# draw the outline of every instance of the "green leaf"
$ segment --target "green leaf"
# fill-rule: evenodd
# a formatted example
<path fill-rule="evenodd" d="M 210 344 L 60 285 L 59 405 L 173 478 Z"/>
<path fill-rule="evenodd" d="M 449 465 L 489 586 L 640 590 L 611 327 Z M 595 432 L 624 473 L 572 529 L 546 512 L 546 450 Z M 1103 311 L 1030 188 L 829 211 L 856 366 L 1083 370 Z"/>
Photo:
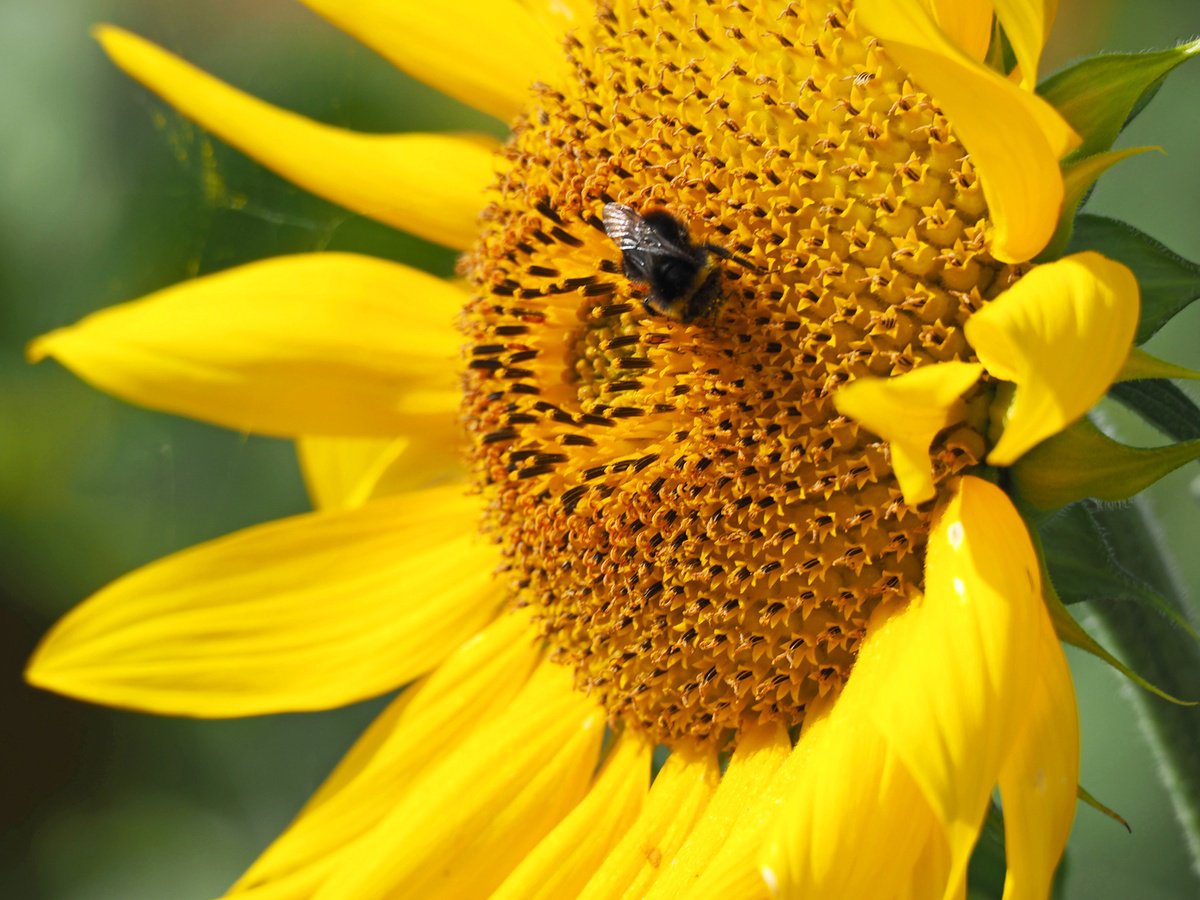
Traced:
<path fill-rule="evenodd" d="M 1093 498 L 1104 501 L 1119 501 L 1133 496 L 1184 464 L 1200 458 L 1200 439 L 1158 448 L 1136 448 L 1116 442 L 1085 418 L 1039 444 L 1017 461 L 1010 471 L 1019 496 L 1039 509 L 1055 509 L 1086 498 Z"/>
<path fill-rule="evenodd" d="M 1152 98 L 1167 75 L 1184 60 L 1200 52 L 1200 39 L 1167 50 L 1139 53 L 1096 56 L 1081 61 L 1055 74 L 1040 85 L 1037 92 L 1057 109 L 1083 139 L 1082 145 L 1073 152 L 1072 157 L 1085 157 L 1108 150 L 1120 132 Z"/>
<path fill-rule="evenodd" d="M 1127 266 L 1137 278 L 1141 293 L 1141 313 L 1135 343 L 1142 344 L 1174 316 L 1200 296 L 1200 266 L 1181 257 L 1154 239 L 1128 224 L 1113 219 L 1087 214 L 1076 217 L 1068 253 L 1094 250 Z"/>
<path fill-rule="evenodd" d="M 1113 384 L 1108 391 L 1108 395 L 1132 410 L 1167 436 L 1177 441 L 1188 441 L 1200 438 L 1200 409 L 1185 393 L 1172 383 L 1161 380 L 1141 380 Z"/>
<path fill-rule="evenodd" d="M 1190 849 L 1193 867 L 1200 867 L 1200 713 L 1194 708 L 1165 703 L 1143 692 L 1133 692 L 1134 718 L 1153 749 L 1158 773 L 1167 791 L 1184 844 Z M 1177 628 L 1167 617 L 1148 616 L 1131 604 L 1104 602 L 1091 604 L 1091 628 L 1131 666 L 1174 695 L 1193 695 L 1200 683 L 1200 644 Z M 1170 560 L 1164 556 L 1160 533 L 1145 504 L 1136 498 L 1128 504 L 1092 510 L 1106 532 L 1121 536 L 1113 545 L 1118 563 L 1154 587 L 1181 615 L 1188 608 L 1184 589 Z"/>
<path fill-rule="evenodd" d="M 1185 619 L 1165 601 L 1159 593 L 1144 581 L 1136 577 L 1118 562 L 1096 507 L 1088 500 L 1064 509 L 1060 514 L 1041 521 L 1037 527 L 1043 550 L 1044 561 L 1053 586 L 1065 604 L 1106 599 L 1131 602 L 1155 610 L 1191 636 L 1197 638 L 1196 633 Z"/>
<path fill-rule="evenodd" d="M 1057 635 L 1062 641 L 1091 654 L 1099 659 L 1143 689 L 1179 706 L 1197 706 L 1197 701 L 1181 700 L 1164 691 L 1140 675 L 1116 657 L 1097 641 L 1077 622 L 1063 603 L 1047 573 L 1043 569 L 1043 596 Z"/>

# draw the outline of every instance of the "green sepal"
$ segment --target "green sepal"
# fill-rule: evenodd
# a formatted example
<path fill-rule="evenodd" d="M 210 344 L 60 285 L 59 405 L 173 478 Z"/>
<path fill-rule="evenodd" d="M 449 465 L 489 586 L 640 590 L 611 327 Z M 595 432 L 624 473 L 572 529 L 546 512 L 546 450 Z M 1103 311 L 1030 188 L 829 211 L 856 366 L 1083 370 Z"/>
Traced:
<path fill-rule="evenodd" d="M 1036 538 L 1045 569 L 1049 576 L 1049 590 L 1053 590 L 1065 605 L 1103 598 L 1151 606 L 1170 619 L 1191 636 L 1200 640 L 1190 625 L 1169 607 L 1163 605 L 1164 601 L 1153 588 L 1132 574 L 1118 562 L 1100 520 L 1100 506 L 1090 501 L 1081 501 L 1051 515 L 1026 516 L 1036 528 Z"/>
<path fill-rule="evenodd" d="M 1053 589 L 1064 604 L 1101 599 L 1128 601 L 1151 608 L 1169 619 L 1193 639 L 1200 640 L 1193 628 L 1156 590 L 1132 574 L 1119 563 L 1090 501 L 1082 501 L 1038 522 L 1037 528 L 1041 546 L 1041 556 L 1049 577 L 1045 588 L 1048 595 Z"/>
<path fill-rule="evenodd" d="M 1154 379 L 1200 380 L 1200 372 L 1165 361 L 1134 346 L 1115 381 L 1119 382 Z"/>
<path fill-rule="evenodd" d="M 1108 395 L 1138 414 L 1143 419 L 1169 437 L 1177 441 L 1188 441 L 1200 438 L 1200 408 L 1182 391 L 1175 385 L 1166 380 L 1140 380 L 1117 383 L 1109 387 Z"/>
<path fill-rule="evenodd" d="M 1014 486 L 1021 499 L 1042 510 L 1056 509 L 1086 498 L 1112 502 L 1128 499 L 1184 464 L 1200 458 L 1200 439 L 1158 448 L 1137 448 L 1118 443 L 1106 435 L 1086 417 L 1047 439 L 1025 454 L 1010 470 Z"/>
<path fill-rule="evenodd" d="M 1073 617 L 1056 592 L 1052 579 L 1043 571 L 1043 596 L 1057 635 L 1062 641 L 1093 655 L 1143 689 L 1179 706 L 1197 706 L 1200 702 L 1179 699 L 1154 685 L 1127 666 L 1089 635 Z"/>
<path fill-rule="evenodd" d="M 1070 156 L 1061 166 L 1064 185 L 1064 197 L 1056 230 L 1049 243 L 1038 256 L 1037 261 L 1048 261 L 1057 259 L 1064 255 L 1072 236 L 1077 212 L 1100 177 L 1114 164 L 1157 147 L 1140 147 L 1119 150 L 1111 150 L 1084 157 Z"/>
<path fill-rule="evenodd" d="M 1038 86 L 1037 93 L 1057 109 L 1084 141 L 1067 159 L 1086 157 L 1109 150 L 1120 132 L 1150 101 L 1167 75 L 1184 60 L 1200 52 L 1200 38 L 1167 50 L 1139 53 L 1095 56 L 1081 61 L 1057 73 Z"/>
<path fill-rule="evenodd" d="M 1090 626 L 1128 663 L 1176 695 L 1192 696 L 1200 683 L 1200 644 L 1164 616 L 1149 615 L 1132 604 L 1104 600 L 1091 604 Z M 1196 708 L 1165 703 L 1141 690 L 1130 695 L 1136 714 L 1132 721 L 1141 729 L 1155 754 L 1160 781 L 1166 786 L 1175 817 L 1194 864 L 1200 865 L 1200 716 Z M 1167 603 L 1184 616 L 1187 608 L 1183 587 L 1170 560 L 1164 555 L 1159 527 L 1140 496 L 1122 505 L 1092 508 L 1090 512 L 1105 531 L 1120 537 L 1109 544 L 1116 562 L 1156 588 Z"/>
<path fill-rule="evenodd" d="M 1076 218 L 1067 253 L 1093 250 L 1128 267 L 1138 280 L 1141 296 L 1141 309 L 1135 343 L 1142 344 L 1178 313 L 1200 296 L 1200 266 L 1179 256 L 1151 237 L 1124 222 L 1084 213 Z"/>
<path fill-rule="evenodd" d="M 1098 800 L 1081 785 L 1077 785 L 1077 797 L 1084 803 L 1123 826 L 1127 832 L 1132 833 L 1132 829 L 1127 820 L 1112 809 Z"/>

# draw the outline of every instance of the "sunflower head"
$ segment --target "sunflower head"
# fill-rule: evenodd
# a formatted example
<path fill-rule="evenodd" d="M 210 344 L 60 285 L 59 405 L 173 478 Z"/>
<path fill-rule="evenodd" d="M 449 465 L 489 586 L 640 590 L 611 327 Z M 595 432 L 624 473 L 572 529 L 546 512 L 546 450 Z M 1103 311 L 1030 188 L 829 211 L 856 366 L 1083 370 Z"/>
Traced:
<path fill-rule="evenodd" d="M 1103 655 L 1058 601 L 1054 560 L 1087 540 L 1051 541 L 1032 513 L 1088 497 L 1123 499 L 1200 448 L 1123 448 L 1080 420 L 1117 379 L 1186 374 L 1130 347 L 1187 303 L 1152 296 L 1139 326 L 1139 279 L 1111 257 L 1139 259 L 1152 295 L 1173 263 L 1144 242 L 1098 241 L 1094 224 L 1066 257 L 1075 209 L 1101 171 L 1131 151 L 1107 152 L 1121 125 L 1197 42 L 1155 57 L 1090 59 L 1032 90 L 1055 3 L 823 0 L 681 4 L 676 0 L 465 0 L 449 6 L 305 0 L 335 22 L 436 85 L 514 124 L 507 144 L 453 135 L 365 135 L 310 121 L 251 98 L 126 32 L 101 28 L 100 39 L 120 65 L 212 131 L 313 192 L 461 251 L 463 285 L 363 255 L 321 252 L 251 264 L 183 284 L 36 339 L 31 357 L 54 356 L 117 396 L 246 431 L 296 438 L 318 510 L 201 545 L 121 578 L 69 614 L 40 647 L 28 675 L 39 686 L 136 709 L 209 716 L 326 708 L 406 686 L 295 822 L 233 889 L 302 897 L 467 896 L 830 897 L 962 895 L 984 821 L 1002 811 L 1005 837 L 997 896 L 1046 897 L 1070 830 L 1078 790 L 1079 736 L 1072 682 L 1058 635 Z M 1088 556 L 1088 588 L 1131 581 L 1106 546 Z M 469 472 L 453 465 L 466 428 Z"/>
<path fill-rule="evenodd" d="M 625 17 L 603 8 L 590 29 L 569 39 L 572 78 L 554 87 L 543 86 L 516 126 L 476 244 L 462 267 L 477 292 L 461 320 L 469 342 L 464 407 L 476 477 L 486 500 L 486 527 L 505 549 L 511 603 L 531 607 L 552 650 L 615 717 L 662 740 L 723 735 L 766 721 L 797 727 L 811 702 L 841 689 L 874 609 L 922 589 L 924 545 L 934 504 L 906 504 L 885 442 L 839 413 L 832 398 L 839 387 L 864 376 L 898 376 L 930 364 L 974 360 L 964 322 L 1020 274 L 990 256 L 988 210 L 970 158 L 933 100 L 911 83 L 842 3 L 804 3 L 773 10 L 701 6 L 687 23 L 667 4 L 641 6 Z M 695 253 L 694 314 L 664 315 L 653 277 L 632 277 L 610 220 L 616 207 L 634 228 L 644 221 L 679 223 L 670 243 Z M 988 392 L 983 382 L 959 401 L 930 449 L 938 485 L 984 459 Z"/>

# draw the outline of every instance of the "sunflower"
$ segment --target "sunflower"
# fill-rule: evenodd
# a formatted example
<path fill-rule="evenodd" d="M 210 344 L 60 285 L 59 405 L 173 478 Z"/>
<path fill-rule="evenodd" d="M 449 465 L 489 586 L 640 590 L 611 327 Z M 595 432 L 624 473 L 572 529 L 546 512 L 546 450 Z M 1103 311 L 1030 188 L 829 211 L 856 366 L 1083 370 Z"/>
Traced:
<path fill-rule="evenodd" d="M 965 891 L 968 860 L 999 790 L 1006 838 L 1006 897 L 1045 897 L 1072 825 L 1080 741 L 1072 683 L 1053 623 L 1037 544 L 1014 504 L 1008 468 L 1081 418 L 1127 366 L 1139 319 L 1139 283 L 1126 267 L 1096 252 L 1053 252 L 1072 195 L 1060 164 L 1082 138 L 1032 87 L 1054 4 L 885 2 L 881 0 L 728 3 L 466 0 L 450 5 L 306 0 L 319 13 L 429 84 L 513 124 L 505 144 L 464 135 L 366 135 L 322 125 L 253 99 L 120 28 L 97 31 L 114 62 L 201 125 L 303 188 L 463 253 L 458 282 L 366 256 L 329 253 L 280 257 L 193 280 L 45 335 L 30 347 L 118 397 L 240 430 L 295 439 L 316 512 L 242 531 L 162 560 L 115 581 L 61 620 L 28 669 L 33 684 L 93 701 L 159 713 L 214 717 L 328 708 L 404 687 L 294 821 L 229 892 L 246 897 L 760 897 L 953 897 Z"/>

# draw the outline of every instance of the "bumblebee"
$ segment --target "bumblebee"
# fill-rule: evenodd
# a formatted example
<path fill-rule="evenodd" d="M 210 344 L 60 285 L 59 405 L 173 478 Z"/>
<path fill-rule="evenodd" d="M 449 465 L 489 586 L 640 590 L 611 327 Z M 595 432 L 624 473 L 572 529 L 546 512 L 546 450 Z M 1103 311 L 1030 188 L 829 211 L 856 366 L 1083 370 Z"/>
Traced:
<path fill-rule="evenodd" d="M 647 311 L 686 323 L 694 320 L 711 310 L 717 293 L 720 271 L 712 257 L 731 258 L 727 250 L 712 244 L 697 245 L 692 243 L 685 227 L 669 213 L 663 210 L 652 211 L 642 216 L 626 205 L 608 202 L 603 208 L 603 222 L 606 233 L 622 251 L 624 273 L 630 280 L 647 284 L 650 290 L 643 302 Z"/>

